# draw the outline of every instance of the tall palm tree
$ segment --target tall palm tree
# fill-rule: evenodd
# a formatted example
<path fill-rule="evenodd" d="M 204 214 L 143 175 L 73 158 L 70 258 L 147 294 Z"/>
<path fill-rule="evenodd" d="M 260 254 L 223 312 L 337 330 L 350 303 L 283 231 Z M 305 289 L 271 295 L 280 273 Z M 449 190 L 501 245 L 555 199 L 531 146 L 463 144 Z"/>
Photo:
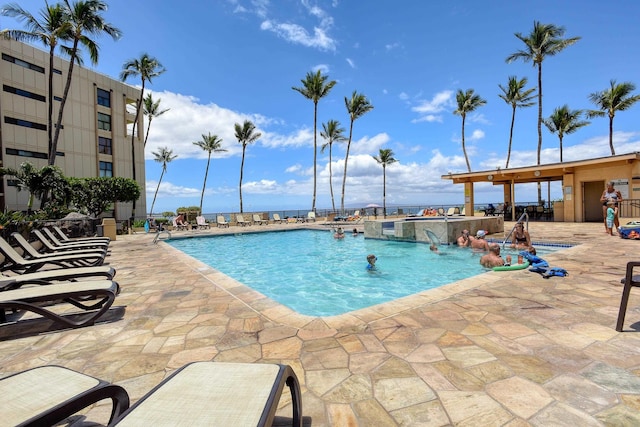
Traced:
<path fill-rule="evenodd" d="M 603 117 L 608 114 L 609 120 L 609 143 L 612 155 L 616 155 L 613 144 L 613 121 L 617 111 L 623 111 L 628 109 L 634 104 L 640 100 L 640 95 L 635 95 L 631 94 L 636 88 L 634 84 L 630 82 L 624 82 L 617 85 L 616 80 L 610 80 L 610 88 L 600 92 L 590 93 L 589 98 L 600 110 L 590 110 L 586 113 L 588 118 L 595 117 Z"/>
<path fill-rule="evenodd" d="M 391 149 L 384 149 L 380 148 L 378 156 L 372 156 L 378 163 L 382 165 L 383 169 L 383 218 L 386 217 L 386 166 L 392 164 L 398 161 L 393 157 L 394 153 Z"/>
<path fill-rule="evenodd" d="M 235 135 L 238 141 L 242 146 L 242 156 L 240 174 L 239 187 L 240 209 L 240 213 L 243 213 L 242 186 L 245 155 L 247 145 L 253 143 L 261 137 L 261 132 L 255 132 L 255 126 L 250 120 L 245 120 L 242 126 L 235 122 Z"/>
<path fill-rule="evenodd" d="M 64 0 L 65 10 L 70 33 L 69 38 L 72 42 L 72 48 L 65 47 L 63 48 L 70 58 L 66 81 L 58 112 L 55 130 L 49 154 L 49 165 L 55 164 L 58 140 L 61 127 L 64 109 L 71 85 L 74 63 L 83 64 L 79 49 L 81 43 L 88 51 L 93 65 L 97 64 L 99 47 L 90 37 L 106 33 L 116 40 L 121 36 L 121 31 L 105 21 L 102 15 L 107 9 L 107 4 L 99 0 L 78 0 L 71 5 L 68 0 Z"/>
<path fill-rule="evenodd" d="M 173 151 L 165 147 L 161 147 L 158 152 L 151 152 L 154 156 L 154 160 L 157 162 L 162 163 L 162 172 L 155 192 L 150 211 L 149 215 L 151 216 L 156 199 L 159 188 L 164 175 L 167 169 L 167 164 L 174 160 L 174 159 L 178 157 L 177 155 L 173 155 Z"/>
<path fill-rule="evenodd" d="M 354 91 L 350 99 L 346 97 L 344 99 L 346 108 L 350 118 L 350 126 L 346 152 L 341 195 L 341 212 L 344 213 L 344 203 L 346 183 L 348 161 L 353 132 L 353 125 L 356 120 L 374 108 L 365 95 Z"/>
<path fill-rule="evenodd" d="M 140 76 L 141 80 L 141 90 L 140 97 L 137 101 L 135 118 L 132 126 L 131 141 L 132 165 L 132 178 L 136 180 L 135 151 L 135 145 L 136 127 L 142 108 L 141 108 L 144 96 L 145 85 L 147 81 L 151 82 L 153 78 L 165 72 L 165 70 L 157 59 L 148 55 L 147 53 L 143 53 L 139 58 L 131 59 L 124 63 L 120 76 L 121 81 L 125 82 L 129 77 Z M 134 211 L 135 209 L 135 201 L 134 203 Z"/>
<path fill-rule="evenodd" d="M 559 138 L 560 158 L 560 162 L 563 163 L 563 139 L 564 135 L 573 133 L 580 128 L 589 124 L 591 122 L 580 120 L 583 110 L 570 110 L 567 104 L 555 109 L 550 117 L 543 120 L 543 122 L 551 133 L 557 133 Z"/>
<path fill-rule="evenodd" d="M 144 140 L 144 146 L 145 148 L 148 139 L 151 123 L 153 119 L 162 115 L 171 109 L 160 110 L 160 105 L 161 99 L 154 100 L 151 92 L 144 98 L 143 105 L 143 113 L 148 119 L 146 134 Z"/>
<path fill-rule="evenodd" d="M 535 102 L 530 102 L 534 97 L 535 88 L 524 90 L 528 80 L 526 77 L 519 80 L 516 76 L 510 76 L 506 88 L 499 84 L 499 88 L 504 92 L 498 96 L 512 107 L 512 114 L 508 150 L 508 154 L 505 167 L 508 168 L 509 164 L 512 145 L 513 131 L 515 120 L 516 108 L 520 108 L 533 106 Z"/>
<path fill-rule="evenodd" d="M 567 47 L 577 42 L 581 37 L 576 37 L 565 39 L 560 38 L 565 34 L 565 29 L 552 24 L 543 24 L 534 20 L 534 28 L 528 36 L 525 36 L 520 33 L 515 33 L 515 36 L 525 44 L 525 49 L 517 51 L 506 58 L 506 62 L 510 63 L 518 59 L 522 59 L 525 63 L 531 61 L 534 67 L 538 68 L 538 121 L 537 125 L 538 133 L 537 164 L 539 165 L 541 161 L 542 135 L 542 124 L 543 120 L 542 109 L 542 63 L 546 57 L 556 55 Z M 539 191 L 539 200 L 540 198 L 540 187 L 538 187 Z"/>
<path fill-rule="evenodd" d="M 49 48 L 48 93 L 47 92 L 48 124 L 47 128 L 48 138 L 48 155 L 50 156 L 52 151 L 53 131 L 53 75 L 54 51 L 60 41 L 68 40 L 70 33 L 70 27 L 64 7 L 60 4 L 50 5 L 45 0 L 45 8 L 41 9 L 39 14 L 41 19 L 39 20 L 16 4 L 11 4 L 3 6 L 0 10 L 0 14 L 15 18 L 20 22 L 25 22 L 26 30 L 15 30 L 7 29 L 0 31 L 0 36 L 11 38 L 20 41 L 39 41 Z"/>
<path fill-rule="evenodd" d="M 332 210 L 335 211 L 335 205 L 332 181 L 332 146 L 334 142 L 341 142 L 346 140 L 343 134 L 345 129 L 340 127 L 339 121 L 334 120 L 330 120 L 326 123 L 322 123 L 323 131 L 319 134 L 328 141 L 321 146 L 321 153 L 323 153 L 326 147 L 329 147 L 329 161 L 330 183 L 330 190 L 332 206 Z"/>
<path fill-rule="evenodd" d="M 471 170 L 470 163 L 467 155 L 465 143 L 465 122 L 467 113 L 474 111 L 477 108 L 486 104 L 486 100 L 482 99 L 479 95 L 475 94 L 473 89 L 468 89 L 466 92 L 459 89 L 456 95 L 457 108 L 453 113 L 462 117 L 462 147 L 469 173 Z"/>
<path fill-rule="evenodd" d="M 207 165 L 205 173 L 204 180 L 199 209 L 200 215 L 202 215 L 202 210 L 203 200 L 206 184 L 210 162 L 212 152 L 226 152 L 227 150 L 221 147 L 222 139 L 216 135 L 212 135 L 209 133 L 206 135 L 202 133 L 202 140 L 200 141 L 193 142 L 194 145 L 196 145 L 208 153 L 208 158 Z"/>
<path fill-rule="evenodd" d="M 306 98 L 312 100 L 314 104 L 314 137 L 313 174 L 313 195 L 311 211 L 315 212 L 317 181 L 317 108 L 319 100 L 327 95 L 335 85 L 337 81 L 327 81 L 329 77 L 322 75 L 320 69 L 316 73 L 308 72 L 305 79 L 301 81 L 303 87 L 292 87 L 292 89 L 300 93 Z"/>

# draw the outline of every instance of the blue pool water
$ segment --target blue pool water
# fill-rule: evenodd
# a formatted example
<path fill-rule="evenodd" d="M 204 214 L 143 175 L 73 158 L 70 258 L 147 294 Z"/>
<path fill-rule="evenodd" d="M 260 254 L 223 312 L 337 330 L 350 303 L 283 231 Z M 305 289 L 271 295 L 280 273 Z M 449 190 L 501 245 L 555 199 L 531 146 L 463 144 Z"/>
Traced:
<path fill-rule="evenodd" d="M 488 271 L 479 264 L 480 255 L 467 248 L 440 246 L 440 254 L 432 253 L 426 244 L 365 239 L 361 233 L 357 238 L 348 233 L 343 240 L 334 239 L 331 231 L 303 230 L 252 233 L 167 240 L 169 244 L 259 292 L 302 314 L 314 316 L 328 316 L 340 314 L 396 299 L 476 275 Z M 377 255 L 376 271 L 366 271 L 366 256 L 371 253 Z M 553 249 L 538 249 L 538 255 L 542 257 Z M 501 255 L 510 253 L 516 255 L 516 251 L 508 250 Z"/>

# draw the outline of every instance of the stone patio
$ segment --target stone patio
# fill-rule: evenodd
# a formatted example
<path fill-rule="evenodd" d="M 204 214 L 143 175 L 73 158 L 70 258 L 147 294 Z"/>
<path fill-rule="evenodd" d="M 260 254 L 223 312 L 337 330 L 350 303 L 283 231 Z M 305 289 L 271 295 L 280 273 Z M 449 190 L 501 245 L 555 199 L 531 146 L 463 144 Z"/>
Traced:
<path fill-rule="evenodd" d="M 627 261 L 638 260 L 640 243 L 606 235 L 602 223 L 531 222 L 529 228 L 533 240 L 576 243 L 575 247 L 545 256 L 550 265 L 565 267 L 571 275 L 547 279 L 526 270 L 488 273 L 385 304 L 339 316 L 320 318 L 299 315 L 163 243 L 152 244 L 153 234 L 120 235 L 112 244 L 108 263 L 117 269 L 116 279 L 123 288 L 114 305 L 126 306 L 125 312 L 114 309 L 110 321 L 75 330 L 49 330 L 49 321 L 22 321 L 0 327 L 0 333 L 11 336 L 0 341 L 0 376 L 47 364 L 62 365 L 124 386 L 134 402 L 179 366 L 199 360 L 290 364 L 301 382 L 305 425 L 319 426 L 563 426 L 640 425 L 640 290 L 632 291 L 624 333 L 614 331 Z M 70 420 L 73 425 L 106 421 L 110 407 L 105 402 Z M 322 223 L 252 226 L 252 230 L 300 227 L 326 228 Z M 285 392 L 279 412 L 285 425 L 290 414 L 290 396 Z M 179 232 L 175 233 L 226 233 L 229 229 Z M 246 231 L 250 228 L 231 227 L 230 232 Z M 514 223 L 507 222 L 504 229 L 510 231 Z M 502 233 L 488 237 L 503 239 Z"/>

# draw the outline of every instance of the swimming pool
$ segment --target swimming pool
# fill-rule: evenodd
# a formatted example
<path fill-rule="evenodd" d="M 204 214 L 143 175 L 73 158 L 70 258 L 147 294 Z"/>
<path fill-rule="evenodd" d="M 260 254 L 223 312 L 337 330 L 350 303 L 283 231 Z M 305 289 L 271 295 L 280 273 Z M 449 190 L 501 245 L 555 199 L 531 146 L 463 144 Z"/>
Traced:
<path fill-rule="evenodd" d="M 167 243 L 274 300 L 302 314 L 313 316 L 332 316 L 382 303 L 473 276 L 488 271 L 479 264 L 480 255 L 469 249 L 455 246 L 440 246 L 440 254 L 431 252 L 426 244 L 368 239 L 346 235 L 344 239 L 333 239 L 333 232 L 312 230 L 293 230 L 178 239 L 169 239 Z M 366 270 L 366 256 L 371 253 L 377 256 L 377 271 L 371 272 Z M 540 249 L 538 255 L 543 256 L 554 249 Z M 518 252 L 506 251 L 513 254 Z"/>

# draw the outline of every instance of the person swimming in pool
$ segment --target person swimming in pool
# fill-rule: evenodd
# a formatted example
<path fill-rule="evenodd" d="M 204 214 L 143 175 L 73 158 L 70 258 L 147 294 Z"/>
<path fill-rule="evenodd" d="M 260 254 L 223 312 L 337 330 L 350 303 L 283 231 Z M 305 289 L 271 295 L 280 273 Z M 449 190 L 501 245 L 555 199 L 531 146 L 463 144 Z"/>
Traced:
<path fill-rule="evenodd" d="M 367 259 L 368 265 L 367 263 L 366 269 L 370 271 L 375 270 L 376 270 L 375 262 L 377 261 L 377 257 L 373 254 L 369 254 L 366 259 Z"/>
<path fill-rule="evenodd" d="M 358 232 L 357 228 L 354 228 L 352 233 L 353 237 L 357 237 L 359 233 Z"/>
<path fill-rule="evenodd" d="M 334 234 L 334 238 L 339 239 L 345 238 L 344 237 L 344 229 L 343 231 L 342 227 L 338 227 L 335 233 Z"/>

